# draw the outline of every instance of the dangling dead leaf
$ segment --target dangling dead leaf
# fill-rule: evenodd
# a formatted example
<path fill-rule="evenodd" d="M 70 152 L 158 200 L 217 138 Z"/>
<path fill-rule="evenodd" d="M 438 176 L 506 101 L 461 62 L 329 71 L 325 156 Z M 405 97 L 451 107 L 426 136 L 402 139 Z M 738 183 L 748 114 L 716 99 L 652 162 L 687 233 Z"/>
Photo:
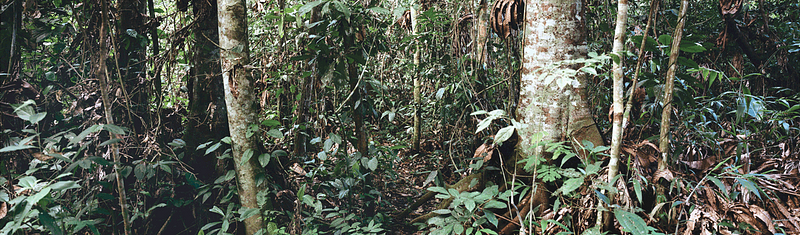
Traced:
<path fill-rule="evenodd" d="M 507 38 L 512 32 L 512 30 L 518 30 L 523 20 L 524 12 L 524 2 L 521 0 L 498 0 L 493 4 L 492 11 L 490 15 L 490 21 L 492 25 L 492 29 L 502 38 Z"/>
<path fill-rule="evenodd" d="M 406 10 L 403 14 L 396 22 L 401 28 L 408 30 L 412 30 L 412 26 L 410 10 Z"/>
<path fill-rule="evenodd" d="M 0 219 L 4 218 L 7 214 L 7 206 L 6 202 L 0 202 Z"/>
<path fill-rule="evenodd" d="M 478 149 L 477 148 L 473 157 L 474 158 L 483 158 L 484 162 L 488 162 L 492 157 L 492 155 L 495 149 L 493 144 L 483 143 L 485 144 L 481 145 Z"/>
<path fill-rule="evenodd" d="M 723 16 L 728 15 L 733 15 L 735 14 L 741 9 L 743 0 L 721 0 L 719 1 L 720 5 L 720 11 Z"/>

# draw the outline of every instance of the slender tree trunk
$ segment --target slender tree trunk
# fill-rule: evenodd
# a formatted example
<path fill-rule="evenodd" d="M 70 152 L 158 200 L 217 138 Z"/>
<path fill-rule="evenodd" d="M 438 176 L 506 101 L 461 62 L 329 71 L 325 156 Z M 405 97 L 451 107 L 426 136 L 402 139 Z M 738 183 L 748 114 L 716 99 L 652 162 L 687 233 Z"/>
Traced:
<path fill-rule="evenodd" d="M 487 41 L 489 32 L 488 29 L 488 5 L 487 0 L 480 0 L 475 22 L 476 22 L 477 35 L 474 46 L 475 50 L 475 59 L 478 63 L 478 69 L 483 70 L 486 66 L 488 56 L 487 49 Z"/>
<path fill-rule="evenodd" d="M 369 152 L 366 132 L 364 124 L 364 119 L 366 107 L 362 99 L 358 71 L 358 63 L 353 62 L 348 64 L 348 69 L 349 83 L 352 94 L 352 96 L 349 100 L 351 108 L 355 127 L 356 145 L 356 149 L 365 157 L 369 156 Z M 351 34 L 349 35 L 345 32 L 340 32 L 341 35 L 344 35 L 344 47 L 347 54 L 353 53 L 354 39 L 355 35 Z M 350 28 L 356 28 L 352 25 L 349 25 Z M 348 27 L 342 27 L 343 30 Z"/>
<path fill-rule="evenodd" d="M 414 151 L 419 152 L 420 150 L 421 126 L 421 88 L 421 81 L 419 77 L 420 56 L 419 41 L 415 40 L 413 45 L 414 49 L 413 59 L 414 67 L 412 74 L 413 78 L 413 99 L 414 105 L 413 128 L 412 142 Z M 412 34 L 415 38 L 419 33 L 417 19 L 418 14 L 416 7 L 412 5 L 410 8 L 410 14 L 412 25 Z"/>
<path fill-rule="evenodd" d="M 627 127 L 630 118 L 630 114 L 634 98 L 634 93 L 638 87 L 638 78 L 641 66 L 644 61 L 644 53 L 646 44 L 646 40 L 657 15 L 655 13 L 659 8 L 660 0 L 652 0 L 648 17 L 647 25 L 642 35 L 644 40 L 640 43 L 637 63 L 635 67 L 635 73 L 632 79 L 631 85 L 628 92 L 628 99 L 626 103 L 625 110 L 623 116 L 622 127 L 623 131 Z"/>
<path fill-rule="evenodd" d="M 673 97 L 674 83 L 674 79 L 677 68 L 677 61 L 680 51 L 680 43 L 682 39 L 684 25 L 686 20 L 685 16 L 688 8 L 689 0 L 682 0 L 678 18 L 678 22 L 675 29 L 672 42 L 668 69 L 664 89 L 663 107 L 660 132 L 660 142 L 659 147 L 662 156 L 658 164 L 658 171 L 667 170 L 669 159 L 669 137 L 670 121 L 672 110 L 672 106 L 671 102 Z"/>
<path fill-rule="evenodd" d="M 262 190 L 257 181 L 257 175 L 262 173 L 257 161 L 259 148 L 257 136 L 248 130 L 248 125 L 257 124 L 257 105 L 253 87 L 253 82 L 246 68 L 250 61 L 247 28 L 247 8 L 244 0 L 218 0 L 219 39 L 221 50 L 221 67 L 226 104 L 233 151 L 233 156 L 237 179 L 239 198 L 242 208 L 269 209 L 260 207 L 257 201 L 257 193 Z M 246 234 L 254 234 L 264 227 L 261 213 L 244 219 Z"/>
<path fill-rule="evenodd" d="M 111 100 L 109 96 L 110 85 L 106 61 L 108 53 L 107 39 L 108 19 L 108 8 L 106 0 L 101 0 L 101 6 L 102 22 L 99 30 L 99 37 L 100 41 L 98 49 L 99 51 L 96 57 L 97 60 L 93 63 L 95 67 L 94 72 L 100 83 L 101 98 L 103 103 L 104 113 L 107 124 L 114 125 Z M 117 186 L 118 196 L 118 202 L 121 209 L 121 213 L 123 220 L 123 230 L 125 235 L 131 235 L 131 227 L 130 220 L 128 216 L 127 199 L 124 180 L 120 172 L 120 164 L 113 164 L 114 169 L 115 181 Z M 113 144 L 109 147 L 114 163 L 120 163 L 119 148 L 118 144 Z M 116 134 L 112 134 L 112 138 L 119 138 Z"/>
<path fill-rule="evenodd" d="M 612 134 L 611 151 L 607 182 L 613 185 L 613 181 L 617 174 L 619 169 L 620 149 L 622 137 L 623 98 L 624 86 L 623 84 L 624 74 L 623 70 L 624 62 L 623 52 L 624 48 L 624 41 L 626 37 L 626 27 L 628 4 L 627 0 L 618 0 L 618 4 L 616 24 L 612 53 L 618 57 L 613 60 L 612 72 L 613 70 L 613 92 L 612 90 L 613 108 Z M 598 210 L 598 225 L 601 223 L 606 228 L 602 231 L 607 231 L 611 226 L 611 217 L 608 210 L 604 214 L 602 210 Z M 613 191 L 607 193 L 613 205 L 615 196 Z"/>

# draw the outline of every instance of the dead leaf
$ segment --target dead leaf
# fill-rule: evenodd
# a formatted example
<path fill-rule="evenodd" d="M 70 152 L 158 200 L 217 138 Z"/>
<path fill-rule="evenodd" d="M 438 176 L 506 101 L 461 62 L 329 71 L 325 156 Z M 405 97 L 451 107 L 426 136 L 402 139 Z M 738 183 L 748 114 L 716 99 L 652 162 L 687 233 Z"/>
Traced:
<path fill-rule="evenodd" d="M 474 156 L 473 154 L 473 158 L 477 159 L 478 158 L 483 158 L 484 162 L 488 162 L 492 157 L 493 152 L 495 149 L 493 144 L 484 143 L 477 149 L 476 150 Z"/>
<path fill-rule="evenodd" d="M 290 169 L 294 172 L 300 175 L 304 176 L 308 173 L 301 167 L 299 163 L 293 163 L 295 164 L 291 165 Z"/>
<path fill-rule="evenodd" d="M 36 152 L 32 154 L 33 157 L 41 161 L 46 161 L 51 159 L 54 157 L 45 154 L 41 152 Z"/>
<path fill-rule="evenodd" d="M 4 218 L 7 214 L 7 210 L 8 210 L 6 202 L 0 202 L 0 219 Z"/>

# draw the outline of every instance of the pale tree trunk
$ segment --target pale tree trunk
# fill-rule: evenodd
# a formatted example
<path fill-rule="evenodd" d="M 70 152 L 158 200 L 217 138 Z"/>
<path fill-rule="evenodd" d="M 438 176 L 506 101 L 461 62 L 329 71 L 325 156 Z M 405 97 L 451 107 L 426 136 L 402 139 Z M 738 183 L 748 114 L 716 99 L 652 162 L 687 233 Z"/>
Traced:
<path fill-rule="evenodd" d="M 227 106 L 229 127 L 233 150 L 233 156 L 240 202 L 242 207 L 261 209 L 257 202 L 257 194 L 261 189 L 257 182 L 256 177 L 261 171 L 257 162 L 258 150 L 258 136 L 252 133 L 248 135 L 248 125 L 256 124 L 257 114 L 257 106 L 253 86 L 253 82 L 248 73 L 246 68 L 250 61 L 246 17 L 247 17 L 245 0 L 218 0 L 219 31 L 219 45 L 221 49 L 221 67 L 225 97 Z M 246 234 L 254 234 L 264 227 L 261 212 L 244 220 Z"/>
<path fill-rule="evenodd" d="M 421 124 L 421 90 L 421 81 L 419 77 L 420 56 L 419 41 L 415 40 L 413 47 L 414 51 L 413 57 L 414 69 L 412 73 L 414 86 L 413 87 L 414 114 L 413 119 L 413 132 L 412 139 L 414 151 L 419 152 L 420 148 Z M 418 13 L 416 8 L 413 3 L 410 9 L 410 16 L 412 24 L 412 35 L 417 36 L 419 31 L 418 30 L 417 17 Z"/>
<path fill-rule="evenodd" d="M 580 75 L 575 77 L 576 82 L 560 88 L 555 82 L 546 83 L 544 79 L 540 79 L 539 74 L 546 72 L 539 69 L 560 61 L 577 59 L 585 57 L 587 53 L 585 26 L 581 1 L 542 0 L 526 3 L 525 35 L 523 53 L 523 66 L 520 89 L 519 107 L 517 111 L 517 118 L 528 126 L 518 129 L 521 139 L 518 149 L 522 156 L 542 155 L 542 148 L 532 149 L 531 137 L 535 134 L 541 132 L 545 133 L 542 140 L 555 142 L 570 139 L 576 147 L 584 140 L 588 140 L 597 146 L 604 144 L 588 108 L 585 77 Z"/>
<path fill-rule="evenodd" d="M 667 170 L 668 166 L 669 144 L 669 138 L 670 120 L 672 109 L 671 101 L 673 97 L 674 79 L 677 68 L 677 61 L 680 51 L 680 43 L 681 41 L 686 18 L 685 16 L 688 8 L 688 0 L 682 0 L 680 9 L 678 22 L 675 29 L 672 42 L 668 69 L 664 89 L 663 107 L 660 132 L 660 142 L 659 149 L 662 155 L 657 167 L 659 171 Z"/>
<path fill-rule="evenodd" d="M 612 135 L 611 148 L 611 153 L 610 157 L 607 182 L 612 183 L 618 172 L 620 155 L 620 149 L 622 138 L 622 119 L 624 107 L 623 106 L 623 93 L 624 89 L 623 82 L 624 42 L 626 35 L 626 27 L 628 4 L 627 0 L 618 0 L 618 6 L 616 24 L 612 53 L 619 59 L 614 59 L 612 68 L 613 76 L 613 87 L 612 91 L 613 107 Z M 608 211 L 598 210 L 598 225 L 602 225 L 606 228 L 610 228 L 611 224 L 610 214 Z M 613 190 L 608 196 L 611 200 L 612 205 L 615 197 Z"/>
<path fill-rule="evenodd" d="M 474 58 L 478 63 L 478 69 L 481 70 L 486 66 L 488 54 L 486 50 L 487 41 L 488 37 L 488 5 L 487 0 L 480 0 L 476 17 L 478 18 L 473 22 L 476 22 L 476 29 L 477 29 L 475 42 L 474 46 L 475 50 Z"/>
<path fill-rule="evenodd" d="M 548 83 L 538 75 L 546 71 L 539 69 L 561 61 L 582 58 L 587 55 L 584 9 L 581 0 L 566 1 L 562 0 L 534 0 L 526 2 L 525 31 L 522 61 L 523 65 L 520 88 L 519 107 L 517 111 L 517 119 L 528 126 L 518 129 L 520 138 L 515 159 L 505 160 L 508 166 L 516 168 L 518 172 L 523 172 L 520 164 L 513 164 L 527 156 L 539 156 L 549 159 L 552 153 L 546 153 L 542 147 L 532 148 L 537 144 L 532 142 L 532 137 L 538 133 L 544 133 L 542 141 L 555 142 L 569 139 L 573 147 L 577 150 L 583 140 L 591 141 L 595 146 L 601 146 L 603 142 L 588 108 L 585 77 L 579 75 L 574 77 L 575 81 L 563 87 L 558 86 L 555 81 Z M 533 192 L 532 202 L 531 209 L 547 201 L 547 193 L 541 183 L 536 183 L 538 190 Z M 582 156 L 587 155 L 582 151 L 577 151 Z M 542 205 L 541 210 L 547 205 Z"/>

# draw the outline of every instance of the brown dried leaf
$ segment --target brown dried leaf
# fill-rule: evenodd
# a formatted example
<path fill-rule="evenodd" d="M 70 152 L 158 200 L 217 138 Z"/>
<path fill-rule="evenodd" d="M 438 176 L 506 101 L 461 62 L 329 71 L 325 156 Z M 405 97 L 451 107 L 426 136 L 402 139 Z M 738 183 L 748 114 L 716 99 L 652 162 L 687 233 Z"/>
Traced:
<path fill-rule="evenodd" d="M 753 226 L 757 231 L 752 234 L 763 234 L 763 232 L 769 231 L 768 227 L 761 221 L 756 218 L 753 214 L 748 207 L 743 204 L 739 203 L 731 207 L 728 213 L 733 219 L 735 222 L 747 224 Z"/>
<path fill-rule="evenodd" d="M 665 170 L 660 170 L 655 173 L 653 182 L 658 182 L 659 179 L 663 178 L 668 181 L 671 181 L 674 177 L 672 173 L 669 169 Z"/>
<path fill-rule="evenodd" d="M 7 210 L 8 210 L 6 202 L 0 202 L 0 219 L 4 218 L 7 214 Z"/>
<path fill-rule="evenodd" d="M 767 211 L 762 208 L 755 205 L 749 205 L 750 210 L 756 218 L 758 218 L 761 222 L 767 226 L 769 231 L 773 234 L 777 232 L 774 227 L 771 217 Z"/>
<path fill-rule="evenodd" d="M 495 149 L 493 144 L 489 144 L 485 143 L 479 147 L 475 152 L 473 158 L 483 158 L 484 162 L 488 162 L 492 157 L 493 152 Z"/>
<path fill-rule="evenodd" d="M 33 157 L 41 161 L 46 161 L 51 159 L 54 157 L 45 154 L 41 152 L 36 152 L 32 154 Z"/>
<path fill-rule="evenodd" d="M 308 173 L 301 167 L 299 163 L 293 163 L 295 164 L 291 165 L 290 169 L 296 173 L 300 175 L 304 176 Z"/>

